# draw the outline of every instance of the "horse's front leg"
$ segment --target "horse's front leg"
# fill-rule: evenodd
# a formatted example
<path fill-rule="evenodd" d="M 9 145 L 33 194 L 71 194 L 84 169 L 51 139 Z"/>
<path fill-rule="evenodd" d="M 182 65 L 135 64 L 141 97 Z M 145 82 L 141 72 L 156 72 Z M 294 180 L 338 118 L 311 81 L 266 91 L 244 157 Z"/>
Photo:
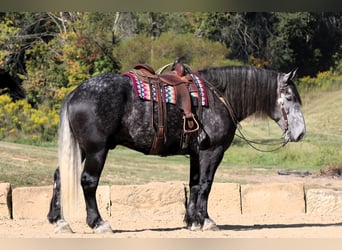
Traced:
<path fill-rule="evenodd" d="M 196 217 L 197 207 L 197 203 L 199 188 L 199 158 L 197 154 L 192 154 L 190 157 L 190 170 L 189 191 L 189 199 L 187 204 L 186 205 L 186 212 L 184 220 L 188 229 L 192 230 L 196 230 L 201 228 L 201 224 L 197 223 Z"/>
<path fill-rule="evenodd" d="M 84 169 L 81 176 L 81 183 L 83 190 L 86 205 L 87 219 L 87 224 L 93 229 L 95 233 L 112 233 L 112 230 L 108 222 L 103 221 L 98 209 L 96 198 L 96 192 L 100 177 L 104 164 L 108 151 L 109 150 L 103 149 L 102 150 L 86 154 L 86 158 L 85 162 Z"/>
<path fill-rule="evenodd" d="M 196 218 L 197 224 L 201 225 L 200 229 L 204 231 L 207 230 L 219 230 L 219 229 L 214 221 L 209 217 L 208 210 L 208 203 L 209 195 L 213 181 L 211 180 L 202 180 L 204 181 L 200 181 L 197 203 L 197 209 Z"/>
<path fill-rule="evenodd" d="M 190 200 L 188 208 L 187 213 L 190 219 L 188 220 L 191 224 L 190 228 L 188 222 L 188 227 L 192 230 L 218 230 L 218 228 L 213 220 L 210 218 L 207 210 L 208 206 L 209 193 L 210 193 L 216 170 L 223 157 L 223 151 L 219 148 L 212 150 L 204 151 L 200 152 L 198 160 L 198 170 L 196 175 L 191 177 L 198 180 L 197 184 L 190 187 Z"/>

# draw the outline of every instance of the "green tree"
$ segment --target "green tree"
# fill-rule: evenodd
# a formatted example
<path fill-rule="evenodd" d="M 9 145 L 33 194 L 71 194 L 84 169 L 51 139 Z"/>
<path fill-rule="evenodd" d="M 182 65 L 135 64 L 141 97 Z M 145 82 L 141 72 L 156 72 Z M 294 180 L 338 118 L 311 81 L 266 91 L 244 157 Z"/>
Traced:
<path fill-rule="evenodd" d="M 317 67 L 319 71 L 323 71 L 328 70 L 332 67 L 337 67 L 342 58 L 342 13 L 329 13 L 323 12 L 321 13 L 312 13 L 312 14 L 316 20 L 315 30 L 315 34 L 312 40 L 314 62 Z"/>
<path fill-rule="evenodd" d="M 289 69 L 289 67 L 299 67 L 301 73 L 308 71 L 302 67 L 308 67 L 302 64 L 303 60 L 307 61 L 311 56 L 312 48 L 311 43 L 314 32 L 313 28 L 314 20 L 311 14 L 306 12 L 300 12 L 298 13 L 275 13 L 277 20 L 275 24 L 275 31 L 270 38 L 268 43 L 269 47 L 268 56 L 271 60 L 271 64 L 275 67 L 284 71 Z"/>
<path fill-rule="evenodd" d="M 342 35 L 341 24 L 341 14 L 337 13 L 319 13 L 298 12 L 294 13 L 275 13 L 277 20 L 275 24 L 275 31 L 270 38 L 268 44 L 269 45 L 268 58 L 271 58 L 271 64 L 277 68 L 286 71 L 295 66 L 299 67 L 300 75 L 308 75 L 315 76 L 318 72 L 327 70 L 332 67 L 336 66 L 335 63 L 341 59 L 341 41 Z"/>
<path fill-rule="evenodd" d="M 205 37 L 211 40 L 223 42 L 231 50 L 230 57 L 243 61 L 249 64 L 253 64 L 264 67 L 268 67 L 283 71 L 287 71 L 295 67 L 299 67 L 299 75 L 314 75 L 318 72 L 327 70 L 332 67 L 335 67 L 337 62 L 341 60 L 341 13 L 325 13 L 293 12 L 289 13 L 285 12 L 258 12 L 224 13 L 220 12 L 218 13 L 203 13 L 198 16 L 199 23 L 197 31 L 197 35 L 201 37 Z"/>
<path fill-rule="evenodd" d="M 272 34 L 273 30 L 272 24 L 274 19 L 272 13 L 259 12 L 225 13 L 219 12 L 221 13 L 207 13 L 203 14 L 201 24 L 198 31 L 198 35 L 203 36 L 215 41 L 219 41 L 225 44 L 231 51 L 230 57 L 233 58 L 254 64 L 262 64 L 257 66 L 263 66 L 268 64 L 268 60 L 266 56 L 267 39 Z"/>

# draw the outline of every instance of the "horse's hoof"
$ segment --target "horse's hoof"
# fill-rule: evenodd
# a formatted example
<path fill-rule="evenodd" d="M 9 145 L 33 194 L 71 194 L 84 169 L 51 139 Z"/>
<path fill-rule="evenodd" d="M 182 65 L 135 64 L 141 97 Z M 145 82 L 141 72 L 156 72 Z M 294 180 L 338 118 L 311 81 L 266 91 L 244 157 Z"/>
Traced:
<path fill-rule="evenodd" d="M 111 227 L 109 223 L 107 222 L 103 222 L 95 228 L 94 229 L 94 233 L 99 234 L 107 233 L 111 233 L 113 232 Z"/>
<path fill-rule="evenodd" d="M 214 221 L 208 218 L 207 217 L 204 221 L 204 223 L 202 229 L 204 231 L 219 231 L 219 229 Z"/>
<path fill-rule="evenodd" d="M 193 222 L 191 226 L 191 227 L 188 228 L 192 231 L 200 231 L 201 229 L 201 225 L 199 223 L 195 222 Z"/>
<path fill-rule="evenodd" d="M 56 226 L 54 231 L 56 232 L 54 233 L 74 233 L 71 228 L 70 226 L 65 220 L 61 219 L 57 221 Z"/>

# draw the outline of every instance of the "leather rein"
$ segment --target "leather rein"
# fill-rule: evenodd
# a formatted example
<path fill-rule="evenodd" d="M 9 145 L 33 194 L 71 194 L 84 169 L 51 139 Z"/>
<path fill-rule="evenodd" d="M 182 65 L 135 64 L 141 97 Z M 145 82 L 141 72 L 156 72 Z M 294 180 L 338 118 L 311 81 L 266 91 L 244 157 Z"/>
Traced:
<path fill-rule="evenodd" d="M 223 104 L 227 110 L 231 117 L 235 126 L 237 129 L 240 135 L 236 134 L 236 136 L 244 140 L 249 146 L 258 151 L 263 152 L 272 152 L 276 151 L 285 146 L 288 142 L 289 141 L 284 140 L 283 142 L 277 143 L 266 143 L 258 142 L 253 140 L 247 139 L 245 135 L 242 133 L 241 128 L 242 128 L 240 123 L 237 119 L 234 111 L 230 103 L 229 102 L 219 90 L 211 83 L 205 79 L 203 77 L 203 79 L 206 84 L 215 95 Z M 288 130 L 288 118 L 284 105 L 283 97 L 278 98 L 278 103 L 280 106 L 282 116 L 285 122 L 285 124 L 284 135 Z M 270 150 L 265 150 L 258 148 L 252 144 L 269 146 L 270 145 L 280 145 L 275 148 Z M 279 92 L 278 90 L 278 94 L 279 96 Z"/>

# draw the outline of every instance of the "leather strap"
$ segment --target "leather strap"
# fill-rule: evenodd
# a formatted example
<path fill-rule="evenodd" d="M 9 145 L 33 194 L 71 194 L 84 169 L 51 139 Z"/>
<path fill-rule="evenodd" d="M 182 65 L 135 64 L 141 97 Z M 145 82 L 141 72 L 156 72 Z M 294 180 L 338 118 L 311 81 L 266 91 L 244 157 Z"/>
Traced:
<path fill-rule="evenodd" d="M 162 88 L 160 81 L 158 81 L 156 85 L 155 84 L 156 90 L 158 110 L 158 118 L 157 131 L 154 137 L 153 143 L 149 153 L 151 155 L 157 155 L 159 152 L 159 150 L 164 141 L 164 134 L 165 136 L 164 127 L 164 114 L 165 104 L 163 101 L 161 94 L 161 86 Z M 154 113 L 154 110 L 152 110 L 152 113 Z"/>
<path fill-rule="evenodd" d="M 157 100 L 156 102 L 153 101 L 152 90 L 150 95 L 151 105 L 151 124 L 156 131 L 149 154 L 154 155 L 159 155 L 163 145 L 165 145 L 167 137 L 167 106 L 165 100 L 165 96 L 164 85 L 172 85 L 177 97 L 177 106 L 183 110 L 184 117 L 183 126 L 183 131 L 185 140 L 183 141 L 187 147 L 189 140 L 191 134 L 199 130 L 200 126 L 195 116 L 192 112 L 192 99 L 189 92 L 195 92 L 200 93 L 192 78 L 190 72 L 186 73 L 185 67 L 181 64 L 176 64 L 172 71 L 160 75 L 156 75 L 153 69 L 147 65 L 139 64 L 133 70 L 136 76 L 143 81 L 148 81 L 151 91 L 153 85 L 155 88 L 155 92 Z M 200 117 L 201 109 L 201 98 L 199 94 L 198 101 L 198 112 Z M 155 117 L 154 116 L 155 105 L 157 105 L 157 125 L 154 126 Z"/>

